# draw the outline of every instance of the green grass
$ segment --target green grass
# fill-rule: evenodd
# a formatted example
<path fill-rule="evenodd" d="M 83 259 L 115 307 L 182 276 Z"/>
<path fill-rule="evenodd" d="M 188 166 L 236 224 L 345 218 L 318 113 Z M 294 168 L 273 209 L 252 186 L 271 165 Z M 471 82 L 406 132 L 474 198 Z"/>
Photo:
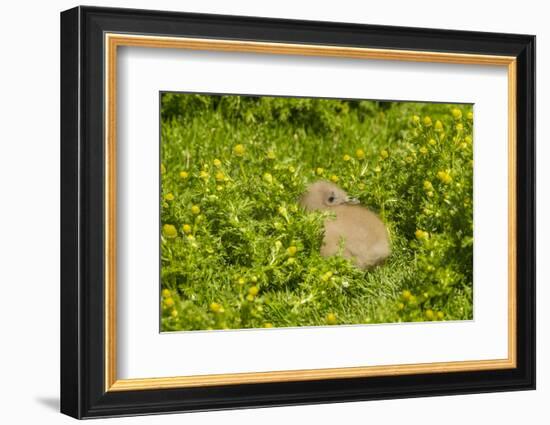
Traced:
<path fill-rule="evenodd" d="M 381 323 L 407 321 L 472 319 L 472 249 L 473 245 L 472 208 L 472 105 L 385 102 L 177 94 L 163 94 L 161 116 L 161 302 L 163 331 Z M 393 253 L 384 265 L 363 272 L 341 257 L 322 258 L 319 253 L 323 230 L 323 213 L 305 213 L 296 202 L 309 183 L 322 178 L 332 180 L 380 215 L 390 232 Z"/>

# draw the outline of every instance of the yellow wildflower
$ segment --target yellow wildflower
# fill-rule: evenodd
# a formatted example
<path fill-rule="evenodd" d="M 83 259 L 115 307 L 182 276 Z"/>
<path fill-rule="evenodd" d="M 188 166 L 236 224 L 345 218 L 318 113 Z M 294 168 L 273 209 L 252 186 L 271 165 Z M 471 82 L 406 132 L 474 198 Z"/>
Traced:
<path fill-rule="evenodd" d="M 173 307 L 175 303 L 174 299 L 170 297 L 164 300 L 164 305 L 168 308 Z"/>
<path fill-rule="evenodd" d="M 263 180 L 270 184 L 272 183 L 273 179 L 272 175 L 269 173 L 265 173 L 263 176 Z"/>
<path fill-rule="evenodd" d="M 426 239 L 429 237 L 429 233 L 420 229 L 417 229 L 415 233 L 416 238 L 420 240 L 425 239 Z"/>
<path fill-rule="evenodd" d="M 428 153 L 428 149 L 424 146 L 423 145 L 420 149 L 419 147 L 419 152 L 425 155 L 426 154 Z"/>
<path fill-rule="evenodd" d="M 316 167 L 316 171 L 315 169 L 317 175 L 322 175 L 324 173 L 324 169 L 320 167 L 318 167 L 317 169 Z"/>
<path fill-rule="evenodd" d="M 458 132 L 459 132 L 463 131 L 463 127 L 464 128 L 462 123 L 457 123 L 455 127 Z"/>
<path fill-rule="evenodd" d="M 268 159 L 272 160 L 276 158 L 276 156 L 275 152 L 270 150 L 269 152 L 268 150 L 267 157 Z"/>
<path fill-rule="evenodd" d="M 412 295 L 410 291 L 408 290 L 404 290 L 402 293 L 402 295 L 403 299 L 408 300 L 410 299 Z"/>
<path fill-rule="evenodd" d="M 448 173 L 444 171 L 439 171 L 437 174 L 437 178 L 442 182 L 446 184 L 449 184 L 452 180 L 452 178 L 449 173 Z"/>
<path fill-rule="evenodd" d="M 164 224 L 163 227 L 163 233 L 165 237 L 169 238 L 173 238 L 177 237 L 177 230 L 175 226 L 171 224 Z"/>
<path fill-rule="evenodd" d="M 248 293 L 253 296 L 256 296 L 259 292 L 259 288 L 257 286 L 253 286 L 248 289 Z"/>
<path fill-rule="evenodd" d="M 468 112 L 467 115 L 468 120 L 473 120 L 473 112 Z"/>
<path fill-rule="evenodd" d="M 423 119 L 423 123 L 425 127 L 430 127 L 432 124 L 432 120 L 430 116 L 425 116 Z"/>
<path fill-rule="evenodd" d="M 435 124 L 434 129 L 437 132 L 442 132 L 443 130 L 443 125 L 441 121 L 437 120 Z"/>
<path fill-rule="evenodd" d="M 170 290 L 165 288 L 165 289 L 162 290 L 162 296 L 166 298 L 171 296 L 171 292 Z"/>
<path fill-rule="evenodd" d="M 427 180 L 425 180 L 423 184 L 424 189 L 427 190 L 432 190 L 433 188 L 433 186 L 431 182 Z"/>
<path fill-rule="evenodd" d="M 199 206 L 197 205 L 192 205 L 191 210 L 191 211 L 194 215 L 198 215 L 199 214 L 201 210 Z"/>
<path fill-rule="evenodd" d="M 199 174 L 200 178 L 207 179 L 209 177 L 209 173 L 207 171 L 203 170 L 201 170 Z"/>
<path fill-rule="evenodd" d="M 181 171 L 179 174 L 180 178 L 183 179 L 187 179 L 189 175 L 190 174 L 186 171 Z"/>
<path fill-rule="evenodd" d="M 351 160 L 351 156 L 347 154 L 346 153 L 343 157 L 344 162 L 345 161 L 349 161 Z"/>
<path fill-rule="evenodd" d="M 160 168 L 160 172 L 161 174 L 165 174 L 166 173 L 166 169 L 164 165 L 161 162 Z"/>
<path fill-rule="evenodd" d="M 289 246 L 291 247 L 287 248 L 287 251 L 290 256 L 294 256 L 297 252 L 297 247 L 295 246 Z"/>
<path fill-rule="evenodd" d="M 336 183 L 337 182 L 339 181 L 339 177 L 335 175 L 331 175 L 330 180 Z"/>
<path fill-rule="evenodd" d="M 429 139 L 428 143 L 433 146 L 435 146 L 437 144 L 436 140 L 432 138 L 433 139 Z"/>
<path fill-rule="evenodd" d="M 224 181 L 225 177 L 224 173 L 220 171 L 216 173 L 215 177 L 218 182 Z"/>
<path fill-rule="evenodd" d="M 169 201 L 173 201 L 175 198 L 175 196 L 171 193 L 167 193 L 164 197 L 165 200 Z"/>
<path fill-rule="evenodd" d="M 213 160 L 213 163 L 216 168 L 217 168 L 221 167 L 222 163 L 219 159 L 217 159 L 217 158 Z"/>
<path fill-rule="evenodd" d="M 220 304 L 216 302 L 212 302 L 209 307 L 212 312 L 217 313 L 222 313 L 224 310 L 221 304 Z"/>
<path fill-rule="evenodd" d="M 172 310 L 170 314 L 171 314 L 171 317 L 175 318 L 179 315 L 178 314 L 177 310 L 173 309 Z"/>
<path fill-rule="evenodd" d="M 388 158 L 389 154 L 387 150 L 383 149 L 380 151 L 380 155 L 382 159 L 384 159 Z"/>
<path fill-rule="evenodd" d="M 271 323 L 267 322 L 263 324 L 264 328 L 273 328 L 273 324 Z"/>
<path fill-rule="evenodd" d="M 420 117 L 417 115 L 413 115 L 412 118 L 412 120 L 414 124 L 418 124 L 420 121 Z"/>
<path fill-rule="evenodd" d="M 357 149 L 356 152 L 356 157 L 360 160 L 365 158 L 365 153 L 363 149 Z"/>
<path fill-rule="evenodd" d="M 326 323 L 330 325 L 334 325 L 337 324 L 337 319 L 336 314 L 332 313 L 328 313 L 326 317 Z"/>
<path fill-rule="evenodd" d="M 434 312 L 430 309 L 429 309 L 425 311 L 425 315 L 426 319 L 431 320 L 433 320 L 434 316 Z"/>
<path fill-rule="evenodd" d="M 462 117 L 462 113 L 459 108 L 454 108 L 451 112 L 454 119 L 457 120 L 461 119 Z"/>
<path fill-rule="evenodd" d="M 234 155 L 241 157 L 242 156 L 245 154 L 245 149 L 244 145 L 240 144 L 238 144 L 234 146 L 233 151 Z"/>
<path fill-rule="evenodd" d="M 183 233 L 190 234 L 192 230 L 192 228 L 189 224 L 185 224 L 182 227 L 183 230 L 185 232 Z"/>

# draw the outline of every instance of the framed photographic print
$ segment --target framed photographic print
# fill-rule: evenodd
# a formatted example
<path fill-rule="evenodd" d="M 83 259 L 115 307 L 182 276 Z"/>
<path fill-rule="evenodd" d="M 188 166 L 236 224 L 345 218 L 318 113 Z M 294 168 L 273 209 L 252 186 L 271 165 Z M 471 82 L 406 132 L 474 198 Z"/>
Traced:
<path fill-rule="evenodd" d="M 86 7 L 78 7 L 61 13 L 61 192 L 62 196 L 61 363 L 61 412 L 79 418 L 530 389 L 535 388 L 535 109 L 535 36 Z"/>

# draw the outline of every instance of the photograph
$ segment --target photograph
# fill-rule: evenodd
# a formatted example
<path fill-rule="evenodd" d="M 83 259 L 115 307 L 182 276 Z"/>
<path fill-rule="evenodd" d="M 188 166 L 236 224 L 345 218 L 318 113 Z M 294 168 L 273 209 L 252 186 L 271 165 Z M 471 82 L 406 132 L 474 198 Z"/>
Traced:
<path fill-rule="evenodd" d="M 386 100 L 259 96 L 253 95 L 167 92 L 160 92 L 160 240 L 160 332 L 300 327 L 473 320 L 473 142 L 474 104 L 434 103 Z"/>

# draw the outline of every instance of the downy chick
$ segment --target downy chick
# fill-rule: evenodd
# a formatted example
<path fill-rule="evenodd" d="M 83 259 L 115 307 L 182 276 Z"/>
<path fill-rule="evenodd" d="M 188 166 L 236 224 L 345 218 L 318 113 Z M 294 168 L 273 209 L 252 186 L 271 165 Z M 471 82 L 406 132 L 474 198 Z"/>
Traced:
<path fill-rule="evenodd" d="M 350 259 L 360 268 L 365 269 L 381 263 L 390 255 L 390 246 L 387 228 L 376 214 L 364 207 L 360 206 L 358 200 L 349 197 L 347 193 L 337 186 L 327 181 L 318 181 L 309 186 L 306 192 L 300 199 L 300 203 L 307 211 L 320 210 L 335 212 L 336 218 L 327 218 L 324 223 L 325 230 L 323 244 L 321 248 L 321 255 L 330 256 L 338 254 L 340 241 L 344 240 L 342 256 Z"/>

